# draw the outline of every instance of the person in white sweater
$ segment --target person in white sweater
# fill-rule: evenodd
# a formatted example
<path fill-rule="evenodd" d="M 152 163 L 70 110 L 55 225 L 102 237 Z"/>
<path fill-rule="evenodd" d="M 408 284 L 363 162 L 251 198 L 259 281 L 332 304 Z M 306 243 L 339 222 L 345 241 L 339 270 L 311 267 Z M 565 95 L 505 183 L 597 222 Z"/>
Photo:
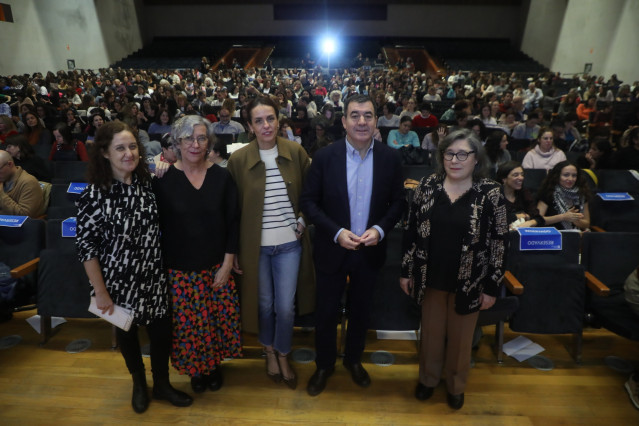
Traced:
<path fill-rule="evenodd" d="M 526 154 L 522 162 L 523 169 L 543 169 L 550 170 L 558 163 L 566 160 L 566 154 L 555 146 L 553 140 L 553 134 L 551 129 L 545 127 L 540 129 L 535 147 Z"/>

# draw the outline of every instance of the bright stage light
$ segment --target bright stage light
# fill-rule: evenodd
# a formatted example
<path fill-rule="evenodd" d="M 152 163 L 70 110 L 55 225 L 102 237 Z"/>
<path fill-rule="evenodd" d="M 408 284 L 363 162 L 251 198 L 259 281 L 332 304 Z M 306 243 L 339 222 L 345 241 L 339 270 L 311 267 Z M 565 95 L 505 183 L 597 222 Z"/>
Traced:
<path fill-rule="evenodd" d="M 325 54 L 329 55 L 333 53 L 334 53 L 336 44 L 334 39 L 327 37 L 322 42 L 322 49 Z"/>

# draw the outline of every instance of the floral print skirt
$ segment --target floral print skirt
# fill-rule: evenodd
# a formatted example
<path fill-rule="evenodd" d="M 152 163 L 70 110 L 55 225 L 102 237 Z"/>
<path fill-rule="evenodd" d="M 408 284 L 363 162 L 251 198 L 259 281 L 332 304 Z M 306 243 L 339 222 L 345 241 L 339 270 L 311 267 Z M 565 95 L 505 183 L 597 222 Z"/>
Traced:
<path fill-rule="evenodd" d="M 238 358 L 242 356 L 240 325 L 239 298 L 234 279 L 231 275 L 226 284 L 216 289 L 213 288 L 215 274 L 221 265 L 217 265 L 211 269 L 199 272 L 168 269 L 173 313 L 173 332 L 171 358 L 172 365 L 179 373 L 192 376 L 208 375 L 226 358 Z"/>

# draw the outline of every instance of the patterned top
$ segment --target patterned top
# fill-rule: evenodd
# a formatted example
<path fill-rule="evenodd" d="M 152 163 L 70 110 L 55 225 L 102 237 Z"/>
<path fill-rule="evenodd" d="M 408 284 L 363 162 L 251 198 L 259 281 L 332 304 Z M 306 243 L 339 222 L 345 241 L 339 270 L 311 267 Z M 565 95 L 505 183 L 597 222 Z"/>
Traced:
<path fill-rule="evenodd" d="M 477 311 L 480 307 L 479 299 L 482 293 L 496 297 L 505 269 L 505 245 L 508 232 L 505 203 L 499 184 L 488 179 L 481 179 L 473 184 L 469 191 L 471 211 L 469 219 L 469 231 L 462 239 L 455 297 L 455 311 L 461 315 Z M 403 252 L 401 277 L 414 278 L 414 298 L 421 304 L 426 286 L 428 267 L 428 249 L 430 245 L 432 210 L 438 197 L 445 196 L 443 186 L 444 176 L 433 175 L 422 178 L 414 194 L 409 210 L 409 218 L 405 229 L 402 247 Z"/>
<path fill-rule="evenodd" d="M 168 311 L 168 289 L 166 279 L 162 271 L 162 263 L 158 214 L 155 197 L 149 186 L 141 184 L 134 175 L 131 186 L 115 180 L 109 190 L 102 190 L 94 185 L 88 185 L 78 200 L 77 229 L 76 243 L 80 261 L 84 262 L 96 257 L 100 264 L 106 287 L 114 303 L 126 308 L 133 309 L 136 324 L 147 324 L 157 318 L 165 317 Z"/>

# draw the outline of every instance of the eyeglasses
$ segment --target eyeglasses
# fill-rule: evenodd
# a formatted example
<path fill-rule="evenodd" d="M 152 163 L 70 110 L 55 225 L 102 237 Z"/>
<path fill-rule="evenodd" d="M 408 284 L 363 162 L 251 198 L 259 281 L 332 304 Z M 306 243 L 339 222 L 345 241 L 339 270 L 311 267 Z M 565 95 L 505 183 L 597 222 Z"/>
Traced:
<path fill-rule="evenodd" d="M 2 170 L 8 163 L 9 165 L 9 162 L 5 162 L 4 164 L 0 166 L 0 170 Z"/>
<path fill-rule="evenodd" d="M 445 160 L 450 161 L 452 161 L 454 157 L 456 157 L 458 161 L 462 162 L 466 160 L 470 154 L 477 152 L 473 150 L 468 152 L 464 151 L 460 151 L 456 153 L 455 153 L 451 151 L 446 151 L 443 156 Z"/>
<path fill-rule="evenodd" d="M 207 136 L 201 135 L 196 138 L 192 136 L 185 137 L 181 138 L 181 141 L 186 142 L 187 145 L 190 146 L 194 145 L 197 141 L 198 146 L 203 146 L 207 144 L 209 140 Z"/>

